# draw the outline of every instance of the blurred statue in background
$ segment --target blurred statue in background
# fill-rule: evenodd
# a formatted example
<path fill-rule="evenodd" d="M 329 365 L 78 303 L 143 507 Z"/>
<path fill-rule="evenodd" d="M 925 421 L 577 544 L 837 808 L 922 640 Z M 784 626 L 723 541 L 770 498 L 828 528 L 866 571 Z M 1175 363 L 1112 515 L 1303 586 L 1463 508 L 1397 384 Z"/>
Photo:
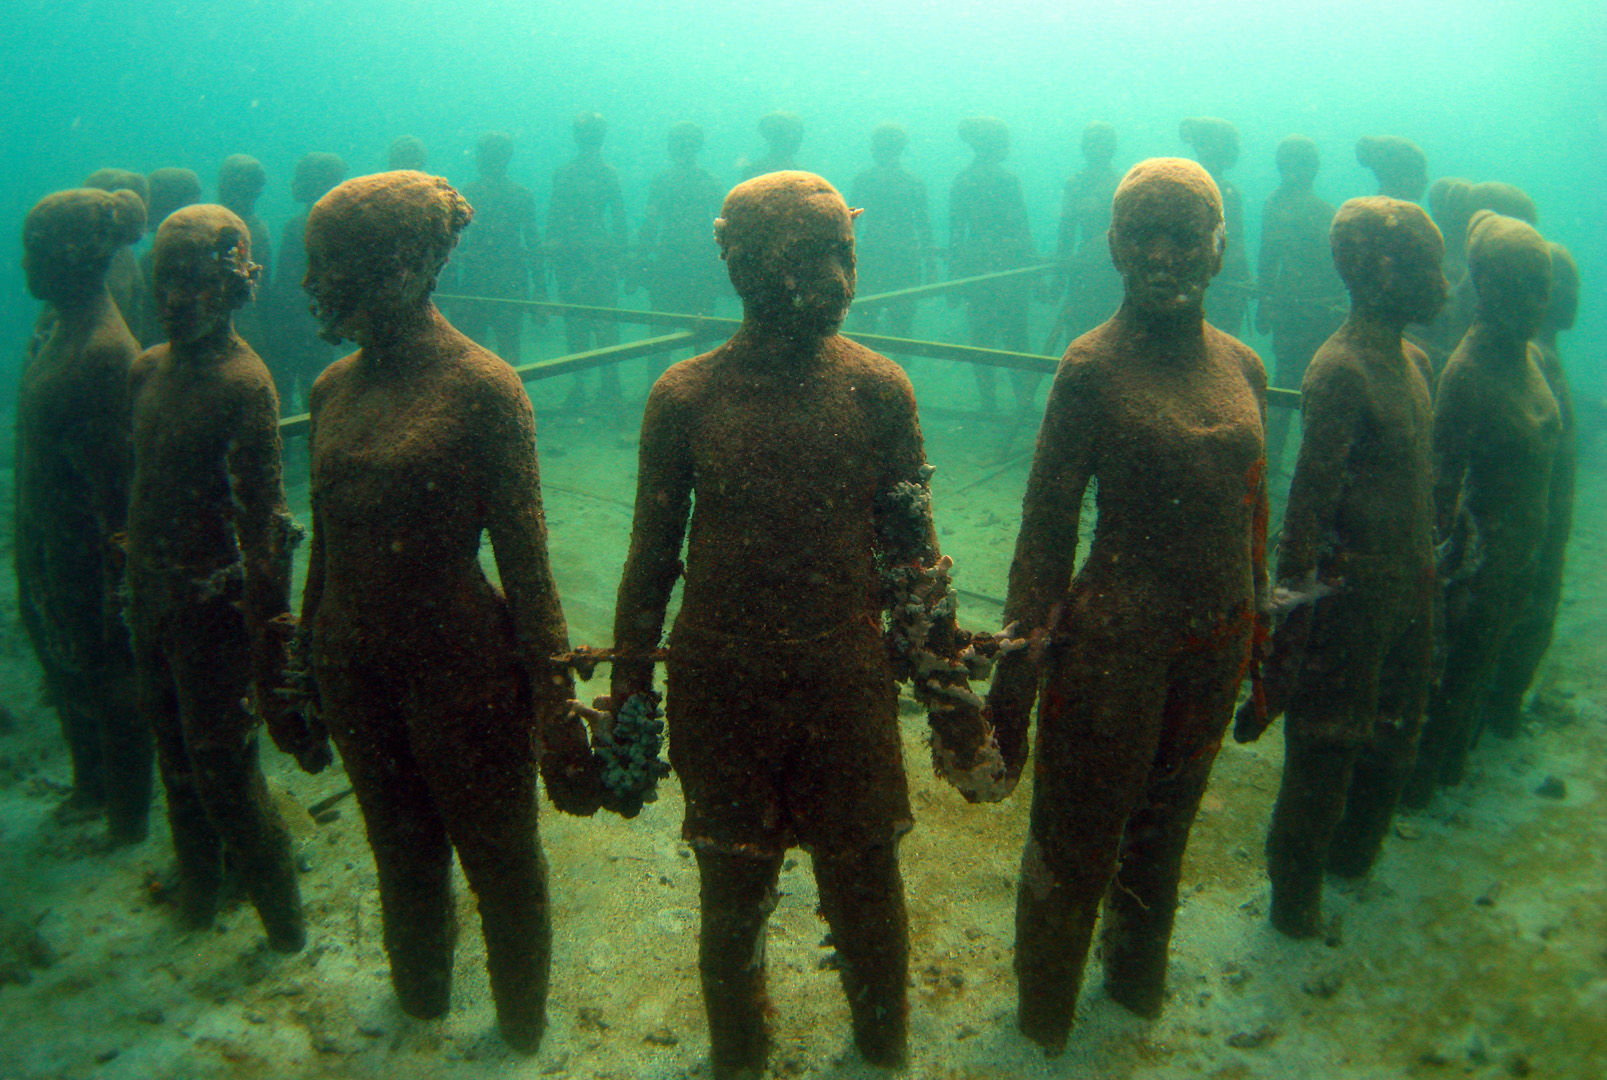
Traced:
<path fill-rule="evenodd" d="M 347 167 L 343 159 L 332 153 L 312 152 L 298 160 L 292 181 L 292 197 L 303 208 L 283 226 L 274 278 L 284 285 L 272 299 L 269 316 L 272 333 L 271 370 L 281 399 L 304 407 L 308 388 L 322 368 L 338 356 L 335 347 L 321 338 L 318 324 L 309 311 L 304 291 L 289 284 L 303 282 L 307 268 L 305 229 L 312 206 L 345 178 Z"/>
<path fill-rule="evenodd" d="M 145 280 L 139 271 L 138 260 L 128 244 L 114 254 L 107 276 L 107 285 L 130 331 L 138 340 L 143 314 L 149 304 L 144 290 Z M 95 171 L 85 178 L 80 187 L 110 192 L 128 191 L 138 196 L 142 205 L 147 208 L 145 220 L 152 229 L 158 224 L 149 213 L 150 193 L 149 182 L 143 174 L 120 168 L 103 168 Z"/>
<path fill-rule="evenodd" d="M 601 152 L 608 126 L 600 113 L 583 112 L 573 120 L 572 131 L 578 156 L 555 172 L 548 210 L 547 247 L 559 298 L 567 304 L 617 308 L 628 230 L 617 169 L 603 160 Z M 567 352 L 573 353 L 617 344 L 620 336 L 617 322 L 571 311 L 564 316 Z M 599 398 L 616 403 L 621 395 L 617 365 L 607 364 L 598 369 Z M 576 374 L 569 406 L 582 406 L 586 399 L 582 375 Z"/>
<path fill-rule="evenodd" d="M 1421 199 L 1428 185 L 1425 153 L 1415 142 L 1400 136 L 1386 135 L 1382 136 L 1362 136 L 1355 145 L 1356 162 L 1374 173 L 1379 185 L 1378 195 L 1408 202 L 1416 202 Z"/>
<path fill-rule="evenodd" d="M 125 527 L 131 463 L 128 386 L 130 368 L 139 351 L 106 284 L 113 258 L 144 234 L 145 204 L 133 190 L 76 189 L 47 196 L 29 211 L 23 230 L 23 267 L 31 294 L 51 306 L 45 336 L 20 376 L 16 417 L 14 554 L 20 616 L 36 654 L 71 757 L 73 790 L 57 811 L 58 820 L 76 820 L 104 811 L 112 844 L 136 843 L 146 836 L 152 779 L 150 734 L 138 716 L 129 641 L 119 602 L 121 556 L 113 540 Z"/>
<path fill-rule="evenodd" d="M 402 135 L 393 140 L 387 151 L 387 171 L 424 171 L 427 164 L 427 149 L 422 139 L 413 135 Z"/>
<path fill-rule="evenodd" d="M 1192 823 L 1247 671 L 1252 677 L 1269 611 L 1265 555 L 1268 510 L 1263 439 L 1266 377 L 1259 357 L 1204 319 L 1206 292 L 1223 259 L 1222 204 L 1216 184 L 1200 165 L 1181 159 L 1150 159 L 1130 170 L 1115 192 L 1109 250 L 1124 281 L 1124 302 L 1111 319 L 1073 342 L 1056 372 L 1029 479 L 1004 614 L 1036 647 L 1002 658 L 988 701 L 1006 766 L 1018 773 L 1026 759 L 1030 712 L 1041 686 L 1031 818 L 1017 893 L 1015 960 L 1021 1031 L 1053 1054 L 1064 1048 L 1102 898 L 1105 988 L 1113 999 L 1143 1017 L 1161 1011 L 1181 864 Z M 1097 524 L 1088 556 L 1074 576 L 1082 502 L 1090 484 L 1096 485 Z"/>
<path fill-rule="evenodd" d="M 244 220 L 251 233 L 251 249 L 262 268 L 253 298 L 234 314 L 235 331 L 255 349 L 265 349 L 268 345 L 267 318 L 265 313 L 274 300 L 273 278 L 270 269 L 272 265 L 272 243 L 268 227 L 256 213 L 256 205 L 267 183 L 266 171 L 257 159 L 244 153 L 227 156 L 220 165 L 217 184 L 218 202 Z"/>
<path fill-rule="evenodd" d="M 202 186 L 199 177 L 194 171 L 182 168 L 164 167 L 152 171 L 147 178 L 149 190 L 147 225 L 148 231 L 154 234 L 166 217 L 177 210 L 201 202 Z M 144 348 L 165 340 L 166 332 L 156 307 L 153 282 L 154 248 L 144 252 L 139 258 L 139 265 L 143 303 L 139 320 L 130 322 L 130 329 Z"/>
<path fill-rule="evenodd" d="M 853 215 L 834 187 L 814 174 L 783 171 L 748 180 L 729 193 L 716 226 L 718 242 L 745 313 L 741 327 L 726 345 L 673 367 L 654 385 L 643 420 L 635 520 L 616 610 L 612 701 L 617 705 L 652 689 L 653 660 L 690 525 L 684 595 L 670 638 L 667 678 L 671 760 L 687 800 L 683 836 L 696 852 L 701 882 L 700 968 L 716 1080 L 761 1075 L 770 1046 L 763 939 L 785 853 L 794 845 L 808 847 L 852 1016 L 855 1043 L 868 1062 L 891 1067 L 906 1060 L 908 931 L 896 844 L 912 822 L 901 752 L 895 675 L 911 674 L 929 701 L 939 770 L 972 798 L 1003 797 L 1002 765 L 975 695 L 966 690 L 946 572 L 932 529 L 923 445 L 911 385 L 897 365 L 837 334 L 855 291 Z M 919 628 L 901 653 L 883 633 L 881 602 L 892 591 L 903 596 L 891 615 Z"/>
<path fill-rule="evenodd" d="M 1478 736 L 1483 695 L 1539 575 L 1550 506 L 1550 476 L 1562 431 L 1561 412 L 1544 375 L 1542 350 L 1528 340 L 1541 330 L 1550 301 L 1553 274 L 1550 248 L 1532 225 L 1483 209 L 1474 215 L 1469 228 L 1469 276 L 1478 295 L 1477 317 L 1440 376 L 1436 395 L 1433 445 L 1436 467 L 1435 496 L 1445 610 L 1445 670 L 1429 704 L 1418 762 L 1404 798 L 1411 806 L 1426 806 L 1437 784 L 1454 785 L 1463 780 L 1468 754 Z"/>
<path fill-rule="evenodd" d="M 1376 195 L 1348 201 L 1332 223 L 1332 257 L 1353 298 L 1349 318 L 1314 356 L 1302 382 L 1304 432 L 1281 532 L 1274 604 L 1280 618 L 1264 670 L 1265 710 L 1245 705 L 1234 735 L 1241 742 L 1254 739 L 1271 719 L 1286 712 L 1284 772 L 1267 843 L 1274 927 L 1298 939 L 1322 933 L 1321 898 L 1324 869 L 1351 878 L 1368 872 L 1379 851 L 1413 761 L 1433 672 L 1435 589 L 1431 396 L 1428 357 L 1401 338 L 1406 324 L 1431 320 L 1446 298 L 1438 230 L 1417 205 Z"/>
<path fill-rule="evenodd" d="M 957 176 L 951 187 L 949 205 L 949 261 L 951 278 L 966 278 L 1024 267 L 1033 261 L 1035 252 L 1019 178 L 1002 165 L 1009 152 L 1009 130 L 1002 121 L 992 117 L 971 117 L 959 124 L 959 137 L 973 151 L 973 162 Z M 1028 316 L 1031 288 L 1023 276 L 973 285 L 962 293 L 950 292 L 950 304 L 965 303 L 970 346 L 1028 352 Z M 1011 370 L 1017 419 L 1030 415 L 1041 376 L 1034 372 Z M 979 365 L 974 370 L 983 410 L 997 411 L 995 372 L 991 367 Z"/>
<path fill-rule="evenodd" d="M 773 111 L 761 117 L 757 127 L 766 149 L 758 159 L 742 158 L 737 165 L 738 175 L 746 179 L 772 172 L 798 169 L 796 156 L 804 138 L 804 121 L 799 115 L 786 111 Z"/>
<path fill-rule="evenodd" d="M 1550 477 L 1546 526 L 1529 590 L 1492 673 L 1483 704 L 1483 726 L 1488 726 L 1497 736 L 1512 738 L 1520 730 L 1523 699 L 1552 640 L 1561 597 L 1566 550 L 1572 528 L 1577 465 L 1576 424 L 1572 395 L 1558 347 L 1558 334 L 1573 327 L 1579 302 L 1579 277 L 1577 265 L 1568 249 L 1554 243 L 1549 245 L 1552 258 L 1553 282 L 1550 300 L 1539 330 L 1532 340 L 1540 368 L 1558 405 L 1561 425 Z"/>
<path fill-rule="evenodd" d="M 308 221 L 306 285 L 326 332 L 358 342 L 359 350 L 327 367 L 310 392 L 312 549 L 300 623 L 313 678 L 310 707 L 319 708 L 359 799 L 378 870 L 386 949 L 400 1006 L 410 1017 L 437 1018 L 449 1010 L 455 930 L 450 867 L 455 849 L 478 903 L 499 1027 L 506 1042 L 522 1053 L 535 1053 L 544 1032 L 551 945 L 549 889 L 537 832 L 536 772 L 541 759 L 551 795 L 562 806 L 594 812 L 597 782 L 583 723 L 567 718 L 572 686 L 567 670 L 550 659 L 567 649 L 565 624 L 548 562 L 531 404 L 512 368 L 450 326 L 430 300 L 439 272 L 473 211 L 444 180 L 415 172 L 393 172 L 347 180 L 317 202 Z M 502 587 L 489 584 L 478 562 L 481 534 L 489 538 Z"/>
<path fill-rule="evenodd" d="M 1468 186 L 1465 192 L 1457 192 L 1453 198 L 1450 224 L 1454 227 L 1456 218 L 1460 218 L 1463 225 L 1463 263 L 1461 278 L 1453 284 L 1451 300 L 1442 316 L 1435 324 L 1435 329 L 1446 345 L 1447 355 L 1441 362 L 1441 368 L 1476 320 L 1480 302 L 1476 287 L 1467 269 L 1466 247 L 1469 240 L 1469 222 L 1479 211 L 1488 211 L 1524 222 L 1532 226 L 1538 226 L 1538 209 L 1532 199 L 1521 189 L 1511 184 L 1497 181 L 1486 181 Z"/>
<path fill-rule="evenodd" d="M 704 143 L 704 130 L 694 123 L 678 123 L 670 129 L 667 146 L 672 165 L 652 179 L 639 236 L 641 254 L 638 275 L 647 289 L 652 310 L 688 314 L 711 314 L 726 285 L 711 237 L 713 220 L 718 216 L 723 192 L 717 180 L 696 161 Z"/>
<path fill-rule="evenodd" d="M 509 365 L 518 366 L 522 359 L 521 335 L 524 318 L 523 304 L 497 301 L 546 300 L 545 280 L 540 262 L 534 197 L 528 189 L 508 178 L 508 168 L 514 153 L 513 139 L 503 132 L 485 132 L 476 140 L 475 157 L 478 179 L 465 187 L 463 193 L 473 207 L 474 225 L 469 228 L 452 263 L 456 273 L 456 290 L 474 299 L 460 301 L 451 309 L 462 332 L 496 352 Z"/>
<path fill-rule="evenodd" d="M 1180 121 L 1180 138 L 1192 147 L 1196 158 L 1214 180 L 1221 194 L 1226 234 L 1222 270 L 1214 282 L 1207 301 L 1206 317 L 1212 325 L 1230 335 L 1240 335 L 1254 288 L 1247 252 L 1243 200 L 1240 191 L 1224 174 L 1238 162 L 1240 154 L 1240 137 L 1236 127 L 1228 120 L 1212 117 L 1192 117 Z"/>
<path fill-rule="evenodd" d="M 222 206 L 194 205 L 172 213 L 157 232 L 153 283 L 168 341 L 141 355 L 131 376 L 134 464 L 128 519 L 129 606 L 141 712 L 155 736 L 179 875 L 178 905 L 187 926 L 210 927 L 223 897 L 225 855 L 251 898 L 276 952 L 299 952 L 307 938 L 290 838 L 271 800 L 258 760 L 257 727 L 264 720 L 276 744 L 314 772 L 330 760 L 323 729 L 309 728 L 275 691 L 284 684 L 292 552 L 300 533 L 288 514 L 281 481 L 278 399 L 265 365 L 233 329 L 231 313 L 250 299 L 258 268 L 251 258 L 249 228 Z"/>
<path fill-rule="evenodd" d="M 1299 390 L 1309 360 L 1345 318 L 1344 288 L 1335 271 L 1328 238 L 1335 210 L 1312 190 L 1321 163 L 1316 143 L 1304 136 L 1292 135 L 1279 142 L 1275 159 L 1282 183 L 1267 200 L 1263 210 L 1257 292 L 1259 298 L 1255 322 L 1257 332 L 1271 333 L 1275 364 L 1272 386 Z M 1277 409 L 1269 416 L 1267 446 L 1269 466 L 1277 470 L 1292 422 L 1292 410 Z"/>
<path fill-rule="evenodd" d="M 901 159 L 909 141 L 906 131 L 896 124 L 881 124 L 872 133 L 873 166 L 855 177 L 849 201 L 865 213 L 856 222 L 856 245 L 861 292 L 872 294 L 914 287 L 922 283 L 923 262 L 933 243 L 925 184 L 902 166 Z M 916 313 L 916 300 L 909 298 L 859 307 L 850 323 L 851 329 L 909 338 Z"/>
<path fill-rule="evenodd" d="M 1121 279 L 1110 262 L 1107 235 L 1110 224 L 1111 202 L 1120 178 L 1112 164 L 1117 147 L 1116 131 L 1109 123 L 1093 122 L 1083 130 L 1081 146 L 1085 166 L 1066 182 L 1063 192 L 1056 258 L 1058 265 L 1050 297 L 1059 305 L 1057 319 L 1045 344 L 1044 352 L 1060 352 L 1064 343 L 1101 324 L 1113 313 L 1121 301 Z"/>

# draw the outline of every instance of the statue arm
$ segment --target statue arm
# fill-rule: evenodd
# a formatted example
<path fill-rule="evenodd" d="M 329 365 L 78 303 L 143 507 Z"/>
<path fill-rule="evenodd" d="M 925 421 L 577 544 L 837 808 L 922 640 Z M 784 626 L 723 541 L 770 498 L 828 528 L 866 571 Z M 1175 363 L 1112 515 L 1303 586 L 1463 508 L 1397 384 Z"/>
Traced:
<path fill-rule="evenodd" d="M 670 594 L 683 569 L 680 554 L 689 518 L 693 486 L 693 469 L 680 401 L 676 400 L 675 388 L 662 379 L 654 386 L 645 409 L 640 439 L 638 481 L 631 541 L 616 602 L 614 637 L 616 650 L 627 658 L 614 662 L 611 692 L 615 701 L 624 703 L 632 694 L 652 689 L 653 662 L 645 656 L 659 646 Z"/>
<path fill-rule="evenodd" d="M 1007 766 L 1018 772 L 1026 758 L 1029 719 L 1038 684 L 1037 656 L 1053 631 L 1053 616 L 1068 591 L 1074 569 L 1083 497 L 1096 469 L 1095 435 L 1101 422 L 1090 362 L 1070 354 L 1062 361 L 1049 396 L 1023 503 L 1022 522 L 1011 566 L 1003 622 L 1017 625 L 1016 633 L 1033 641 L 1035 647 L 1002 657 L 987 699 Z"/>

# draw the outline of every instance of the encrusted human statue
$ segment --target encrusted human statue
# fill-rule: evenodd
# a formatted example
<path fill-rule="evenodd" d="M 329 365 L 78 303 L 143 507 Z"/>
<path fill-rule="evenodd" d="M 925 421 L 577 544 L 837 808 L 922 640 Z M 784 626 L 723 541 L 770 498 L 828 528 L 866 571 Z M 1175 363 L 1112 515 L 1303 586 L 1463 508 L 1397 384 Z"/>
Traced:
<path fill-rule="evenodd" d="M 572 679 L 555 657 L 567 649 L 565 623 L 548 561 L 531 404 L 513 368 L 448 324 L 430 299 L 438 274 L 473 212 L 442 178 L 401 170 L 348 180 L 318 200 L 308 221 L 306 286 L 325 331 L 359 343 L 359 350 L 326 368 L 310 392 L 311 553 L 301 618 L 314 698 L 355 789 L 378 870 L 386 950 L 400 1007 L 411 1017 L 439 1018 L 450 1006 L 455 925 L 451 870 L 454 851 L 477 898 L 499 1030 L 514 1050 L 534 1054 L 543 1038 L 551 947 L 549 888 L 537 832 L 536 775 L 539 760 L 559 807 L 591 812 L 598 806 L 597 781 L 583 724 L 569 715 Z M 493 588 L 478 562 L 482 535 L 489 539 L 501 585 Z"/>
<path fill-rule="evenodd" d="M 1560 410 L 1561 430 L 1549 482 L 1546 528 L 1530 590 L 1493 671 L 1484 699 L 1482 723 L 1500 737 L 1512 737 L 1521 730 L 1524 698 L 1553 639 L 1561 599 L 1566 555 L 1573 522 L 1577 467 L 1576 418 L 1568 377 L 1559 351 L 1558 334 L 1573 327 L 1579 304 L 1579 270 L 1569 250 L 1552 242 L 1553 286 L 1544 321 L 1531 342 L 1538 348 L 1540 366 Z"/>
<path fill-rule="evenodd" d="M 131 460 L 128 387 L 129 370 L 139 350 L 106 283 L 114 258 L 144 233 L 145 206 L 136 191 L 82 188 L 48 195 L 29 211 L 23 229 L 23 268 L 31 294 L 50 306 L 40 325 L 43 334 L 19 379 L 16 423 L 14 558 L 20 617 L 41 666 L 49 699 L 58 716 L 71 759 L 73 789 L 56 813 L 64 821 L 105 813 L 110 843 L 119 846 L 145 838 L 152 785 L 150 734 L 139 719 L 135 701 L 132 656 L 119 602 L 121 556 L 114 539 L 125 528 Z"/>
<path fill-rule="evenodd" d="M 1282 182 L 1264 204 L 1258 265 L 1256 330 L 1271 335 L 1275 362 L 1272 385 L 1298 390 L 1311 357 L 1344 320 L 1344 288 L 1335 270 L 1328 240 L 1335 210 L 1312 189 L 1321 164 L 1316 142 L 1302 135 L 1291 135 L 1279 142 L 1275 158 Z M 1278 410 L 1269 416 L 1267 441 L 1269 465 L 1277 471 L 1293 418 L 1289 410 Z"/>
<path fill-rule="evenodd" d="M 259 268 L 252 262 L 249 227 L 222 205 L 192 205 L 170 214 L 156 234 L 153 267 L 155 303 L 168 340 L 141 355 L 131 374 L 134 469 L 128 515 L 128 592 L 141 713 L 155 735 L 178 868 L 180 914 L 189 927 L 209 927 L 223 899 L 226 857 L 259 913 L 273 950 L 299 952 L 307 937 L 289 836 L 269 796 L 258 758 L 258 727 L 264 722 L 274 742 L 314 772 L 330 761 L 327 738 L 275 693 L 285 683 L 291 556 L 300 533 L 288 514 L 281 481 L 278 397 L 264 363 L 234 329 L 231 315 L 250 300 Z"/>
<path fill-rule="evenodd" d="M 1116 190 L 1108 248 L 1125 284 L 1123 304 L 1108 321 L 1074 341 L 1060 363 L 1041 427 L 1024 503 L 1004 614 L 1035 647 L 1002 658 L 987 701 L 1006 765 L 1017 773 L 1025 765 L 1030 711 L 1040 693 L 1031 817 L 1017 893 L 1015 958 L 1021 1031 L 1052 1054 L 1064 1048 L 1102 899 L 1105 989 L 1117 1002 L 1144 1017 L 1160 1013 L 1182 860 L 1192 822 L 1243 681 L 1253 670 L 1269 608 L 1265 556 L 1267 501 L 1263 439 L 1266 375 L 1257 354 L 1204 320 L 1206 291 L 1223 260 L 1223 204 L 1216 185 L 1202 166 L 1183 159 L 1149 159 L 1131 169 Z M 1096 485 L 1097 525 L 1085 561 L 1076 569 L 1082 501 L 1090 485 Z"/>
<path fill-rule="evenodd" d="M 1304 432 L 1280 536 L 1275 606 L 1280 618 L 1264 670 L 1265 710 L 1245 709 L 1234 735 L 1241 742 L 1256 738 L 1267 721 L 1284 714 L 1285 763 L 1267 844 L 1274 928 L 1296 938 L 1322 933 L 1321 900 L 1324 870 L 1355 878 L 1372 867 L 1415 756 L 1433 669 L 1435 594 L 1431 379 L 1428 356 L 1401 337 L 1407 324 L 1431 321 L 1447 297 L 1439 232 L 1419 206 L 1379 195 L 1346 202 L 1332 222 L 1332 258 L 1353 299 L 1348 320 L 1316 351 L 1301 385 Z"/>
<path fill-rule="evenodd" d="M 855 290 L 853 215 L 834 187 L 813 173 L 778 172 L 751 179 L 729 192 L 716 225 L 717 240 L 745 312 L 741 327 L 724 346 L 674 366 L 654 384 L 643 419 L 634 530 L 616 607 L 612 698 L 617 704 L 648 690 L 672 587 L 685 569 L 684 597 L 669 640 L 667 692 L 670 756 L 687 801 L 682 834 L 695 851 L 701 880 L 700 968 L 716 1079 L 759 1076 L 770 1047 L 763 941 L 784 855 L 795 844 L 810 850 L 824 914 L 840 959 L 857 1048 L 873 1064 L 893 1067 L 906 1059 L 908 931 L 896 845 L 912 822 L 899 736 L 895 677 L 911 677 L 931 710 L 935 764 L 972 799 L 1001 798 L 1008 788 L 977 697 L 964 687 L 976 661 L 954 625 L 953 596 L 932 527 L 923 444 L 910 383 L 896 364 L 837 334 Z"/>
<path fill-rule="evenodd" d="M 1225 244 L 1222 268 L 1207 299 L 1207 317 L 1212 324 L 1232 336 L 1241 332 L 1254 287 L 1248 256 L 1242 193 L 1226 175 L 1236 164 L 1240 155 L 1240 137 L 1236 126 L 1228 120 L 1215 117 L 1189 117 L 1179 123 L 1180 138 L 1194 149 L 1196 158 L 1217 184 L 1223 205 Z"/>
<path fill-rule="evenodd" d="M 1469 752 L 1479 736 L 1486 688 L 1540 572 L 1551 502 L 1550 481 L 1562 430 L 1562 415 L 1544 372 L 1544 355 L 1531 340 L 1541 329 L 1552 297 L 1552 254 L 1546 242 L 1530 224 L 1482 209 L 1470 220 L 1468 250 L 1469 276 L 1479 299 L 1475 320 L 1450 358 L 1437 384 L 1433 437 L 1436 509 L 1445 610 L 1443 675 L 1429 702 L 1417 765 L 1403 797 L 1409 806 L 1426 806 L 1437 785 L 1456 785 L 1464 778 Z"/>

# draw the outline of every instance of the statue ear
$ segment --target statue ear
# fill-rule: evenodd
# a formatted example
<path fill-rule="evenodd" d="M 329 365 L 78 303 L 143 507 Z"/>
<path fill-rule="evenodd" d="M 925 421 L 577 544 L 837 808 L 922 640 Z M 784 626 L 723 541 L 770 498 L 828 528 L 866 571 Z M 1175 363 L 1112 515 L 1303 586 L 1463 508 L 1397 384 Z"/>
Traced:
<path fill-rule="evenodd" d="M 848 212 L 851 220 L 856 220 L 864 211 L 863 206 L 858 208 L 850 208 Z"/>

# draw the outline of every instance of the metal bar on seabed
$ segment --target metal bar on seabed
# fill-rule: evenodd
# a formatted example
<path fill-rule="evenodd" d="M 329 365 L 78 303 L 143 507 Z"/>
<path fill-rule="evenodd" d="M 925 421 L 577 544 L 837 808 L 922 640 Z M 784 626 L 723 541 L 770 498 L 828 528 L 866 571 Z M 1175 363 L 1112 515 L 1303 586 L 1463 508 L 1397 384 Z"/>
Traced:
<path fill-rule="evenodd" d="M 676 332 L 552 358 L 515 369 L 523 381 L 530 382 L 623 361 L 697 343 L 740 326 L 741 320 L 723 317 L 631 310 L 508 298 L 488 298 L 441 295 L 442 300 L 479 300 L 611 319 L 629 323 L 683 327 Z M 848 332 L 845 336 L 868 347 L 884 352 L 1049 374 L 1055 371 L 1059 360 L 1052 356 L 874 334 Z M 1266 392 L 1269 407 L 1299 408 L 1299 391 L 1271 387 Z M 309 424 L 309 414 L 297 414 L 280 420 L 281 436 L 304 436 Z M 907 293 L 959 285 L 1024 271 L 1004 271 L 999 274 L 901 291 Z"/>
<path fill-rule="evenodd" d="M 525 383 L 587 370 L 609 364 L 695 344 L 709 335 L 689 331 L 678 332 L 637 340 L 566 355 L 518 367 L 513 370 Z M 304 436 L 310 425 L 310 414 L 303 413 L 282 418 L 279 423 L 281 437 Z"/>

